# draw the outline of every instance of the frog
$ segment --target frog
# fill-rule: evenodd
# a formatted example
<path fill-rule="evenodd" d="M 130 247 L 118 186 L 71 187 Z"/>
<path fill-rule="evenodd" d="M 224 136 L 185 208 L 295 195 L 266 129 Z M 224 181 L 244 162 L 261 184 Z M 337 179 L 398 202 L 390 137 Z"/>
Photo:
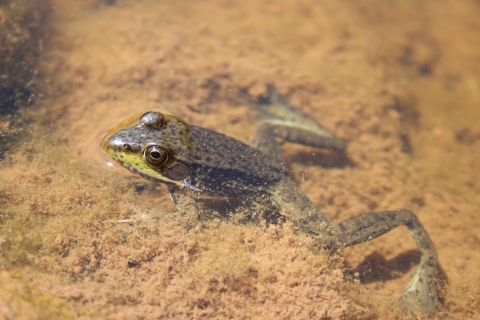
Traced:
<path fill-rule="evenodd" d="M 253 140 L 250 145 L 216 131 L 187 123 L 178 116 L 156 111 L 148 111 L 130 118 L 108 132 L 101 142 L 101 149 L 121 166 L 142 177 L 157 182 L 168 191 L 173 202 L 181 212 L 188 210 L 201 211 L 199 203 L 209 199 L 241 199 L 243 204 L 257 201 L 293 223 L 298 229 L 313 237 L 318 246 L 332 252 L 372 240 L 400 226 L 406 226 L 421 253 L 421 261 L 410 282 L 399 298 L 399 305 L 411 318 L 418 314 L 438 314 L 444 312 L 436 287 L 439 280 L 437 251 L 426 230 L 414 212 L 407 209 L 367 213 L 352 217 L 334 226 L 308 198 L 291 178 L 282 154 L 280 140 L 337 152 L 345 152 L 348 144 L 313 119 L 295 109 L 274 89 L 269 89 L 269 94 L 256 100 L 255 107 L 261 114 Z"/>

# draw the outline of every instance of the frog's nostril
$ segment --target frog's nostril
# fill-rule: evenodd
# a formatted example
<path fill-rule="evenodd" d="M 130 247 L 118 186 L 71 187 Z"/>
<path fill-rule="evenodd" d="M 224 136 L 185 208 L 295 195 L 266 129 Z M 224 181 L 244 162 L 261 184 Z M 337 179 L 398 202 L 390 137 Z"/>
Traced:
<path fill-rule="evenodd" d="M 119 152 L 124 152 L 126 151 L 131 150 L 131 145 L 121 140 L 124 140 L 117 137 L 113 137 L 109 142 L 109 148 L 110 148 Z"/>

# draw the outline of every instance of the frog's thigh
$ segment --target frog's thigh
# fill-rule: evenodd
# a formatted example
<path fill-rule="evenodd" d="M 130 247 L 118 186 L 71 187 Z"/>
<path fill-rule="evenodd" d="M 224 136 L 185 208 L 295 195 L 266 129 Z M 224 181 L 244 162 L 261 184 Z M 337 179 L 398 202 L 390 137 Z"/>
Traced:
<path fill-rule="evenodd" d="M 257 129 L 253 140 L 251 146 L 259 150 L 267 155 L 272 158 L 273 161 L 280 164 L 284 164 L 284 160 L 281 148 L 277 140 L 276 141 L 276 136 L 272 134 L 270 126 L 265 124 L 261 124 Z"/>
<path fill-rule="evenodd" d="M 436 249 L 425 229 L 416 216 L 412 211 L 402 209 L 400 210 L 366 214 L 351 218 L 344 221 L 334 228 L 334 236 L 332 246 L 349 246 L 368 241 L 380 236 L 401 225 L 406 225 L 409 231 L 420 250 L 422 255 L 420 266 L 414 275 L 410 283 L 403 293 L 400 302 L 402 307 L 407 309 L 410 314 L 418 307 L 422 313 L 426 314 L 431 313 L 440 312 L 442 307 L 438 299 L 436 288 L 436 283 L 438 279 L 438 273 L 437 266 L 438 262 Z"/>

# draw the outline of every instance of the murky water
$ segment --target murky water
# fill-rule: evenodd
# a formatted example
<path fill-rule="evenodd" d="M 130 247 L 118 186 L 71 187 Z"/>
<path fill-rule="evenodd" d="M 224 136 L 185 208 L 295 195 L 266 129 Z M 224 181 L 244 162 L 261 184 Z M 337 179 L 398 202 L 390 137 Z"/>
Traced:
<path fill-rule="evenodd" d="M 108 166 L 97 145 L 105 131 L 136 113 L 150 110 L 167 111 L 182 117 L 188 122 L 218 131 L 248 143 L 254 134 L 256 113 L 238 97 L 257 97 L 271 84 L 292 104 L 350 143 L 344 156 L 286 143 L 282 147 L 295 182 L 334 224 L 359 214 L 405 207 L 415 211 L 437 247 L 441 268 L 446 276 L 441 293 L 445 309 L 455 319 L 479 319 L 480 203 L 478 179 L 480 175 L 480 88 L 479 5 L 476 1 L 419 3 L 412 0 L 395 3 L 370 0 L 352 3 L 329 1 L 200 1 L 90 1 L 78 3 L 56 0 L 39 66 L 45 96 L 23 115 L 34 120 L 29 137 L 10 152 L 0 166 L 0 259 L 0 304 L 6 318 L 32 318 L 37 314 L 50 318 L 202 318 L 322 318 L 403 318 L 395 303 L 419 261 L 419 253 L 405 228 L 399 228 L 376 240 L 344 250 L 341 257 L 310 251 L 311 239 L 290 226 L 237 225 L 226 220 L 200 221 L 178 214 L 167 194 L 127 174 L 122 168 Z M 143 214 L 158 217 L 151 221 L 140 221 Z M 117 224 L 127 218 L 139 223 Z"/>

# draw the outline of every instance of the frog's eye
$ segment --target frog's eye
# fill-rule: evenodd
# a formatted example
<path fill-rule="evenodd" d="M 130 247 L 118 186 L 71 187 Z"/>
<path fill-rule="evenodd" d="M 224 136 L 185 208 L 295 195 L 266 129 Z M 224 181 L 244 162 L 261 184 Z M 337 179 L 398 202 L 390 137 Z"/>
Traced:
<path fill-rule="evenodd" d="M 164 120 L 164 116 L 161 114 L 157 112 L 148 112 L 144 114 L 143 114 L 141 118 L 140 119 L 140 124 L 152 129 L 156 129 L 162 127 Z"/>
<path fill-rule="evenodd" d="M 169 158 L 169 156 L 168 151 L 164 148 L 156 145 L 152 145 L 145 149 L 143 153 L 143 157 L 147 163 L 157 167 L 161 167 L 166 164 Z"/>

